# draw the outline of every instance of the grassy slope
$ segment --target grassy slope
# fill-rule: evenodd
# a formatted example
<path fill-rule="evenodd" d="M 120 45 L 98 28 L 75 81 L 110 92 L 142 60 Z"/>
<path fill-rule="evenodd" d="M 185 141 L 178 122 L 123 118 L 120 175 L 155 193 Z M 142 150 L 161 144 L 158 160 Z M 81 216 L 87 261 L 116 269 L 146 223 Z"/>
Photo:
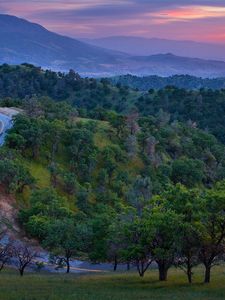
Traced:
<path fill-rule="evenodd" d="M 157 271 L 150 271 L 144 279 L 140 279 L 136 273 L 124 274 L 92 275 L 85 276 L 69 275 L 55 275 L 25 274 L 24 278 L 20 278 L 15 271 L 2 271 L 0 278 L 0 299 L 3 300 L 77 300 L 139 300 L 144 299 L 159 300 L 206 300 L 225 299 L 225 275 L 223 267 L 219 267 L 213 271 L 212 284 L 206 285 L 201 284 L 202 276 L 202 270 L 198 269 L 195 279 L 195 283 L 191 286 L 187 283 L 185 275 L 182 271 L 175 270 L 171 270 L 168 282 L 163 283 L 157 282 Z"/>
<path fill-rule="evenodd" d="M 26 163 L 28 168 L 30 171 L 31 175 L 35 178 L 37 182 L 37 186 L 41 188 L 45 188 L 50 186 L 50 174 L 46 167 L 45 167 L 41 164 L 37 162 L 31 161 L 27 161 Z"/>
<path fill-rule="evenodd" d="M 24 162 L 25 164 L 28 168 L 31 174 L 36 180 L 37 187 L 41 188 L 45 188 L 50 186 L 50 174 L 45 161 L 41 162 L 42 161 L 37 161 L 25 160 Z M 102 151 L 105 147 L 113 145 L 108 136 L 108 130 L 110 129 L 110 125 L 108 122 L 102 121 L 96 121 L 98 125 L 98 129 L 96 133 L 95 132 L 94 141 L 96 146 Z M 143 168 L 143 164 L 139 158 L 137 158 L 132 161 L 130 161 L 125 165 L 120 165 L 123 169 L 124 167 L 130 171 L 128 172 L 132 172 L 136 173 L 135 170 Z M 57 160 L 61 167 L 66 169 L 68 164 L 67 159 L 65 156 L 64 158 L 62 152 L 61 154 L 59 153 Z M 87 122 L 91 121 L 90 119 L 80 118 L 78 118 L 77 121 L 82 122 Z"/>

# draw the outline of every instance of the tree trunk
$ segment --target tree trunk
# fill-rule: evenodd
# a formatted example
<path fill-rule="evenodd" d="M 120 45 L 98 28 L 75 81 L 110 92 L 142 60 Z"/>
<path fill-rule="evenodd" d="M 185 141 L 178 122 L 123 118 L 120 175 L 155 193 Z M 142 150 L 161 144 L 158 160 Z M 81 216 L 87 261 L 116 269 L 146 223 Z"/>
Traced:
<path fill-rule="evenodd" d="M 191 285 L 192 281 L 192 277 L 193 273 L 192 272 L 192 268 L 190 260 L 190 258 L 188 258 L 187 267 L 187 273 L 188 281 Z"/>
<path fill-rule="evenodd" d="M 4 267 L 4 263 L 3 262 L 0 266 L 0 273 L 2 271 Z"/>
<path fill-rule="evenodd" d="M 67 268 L 66 273 L 70 273 L 70 263 L 69 258 L 66 258 L 66 264 Z"/>
<path fill-rule="evenodd" d="M 23 268 L 19 270 L 21 278 L 24 274 L 24 268 Z"/>
<path fill-rule="evenodd" d="M 32 155 L 33 157 L 31 158 L 36 159 L 39 157 L 39 146 L 33 146 L 32 149 L 32 153 L 33 151 Z"/>
<path fill-rule="evenodd" d="M 141 265 L 138 263 L 137 266 L 138 272 L 140 277 L 144 277 L 144 275 L 143 268 L 139 266 Z"/>
<path fill-rule="evenodd" d="M 51 175 L 51 183 L 54 188 L 56 188 L 57 184 L 57 178 L 55 174 Z"/>
<path fill-rule="evenodd" d="M 51 153 L 51 159 L 50 157 L 52 163 L 53 161 L 54 163 L 56 149 L 55 146 L 55 145 L 53 142 Z"/>
<path fill-rule="evenodd" d="M 210 283 L 211 273 L 211 267 L 212 266 L 209 265 L 205 266 L 205 278 L 204 283 Z"/>
<path fill-rule="evenodd" d="M 141 268 L 139 274 L 140 272 L 140 277 L 144 277 L 144 272 L 145 274 L 144 269 L 144 262 L 141 261 L 140 266 L 141 264 Z"/>
<path fill-rule="evenodd" d="M 145 270 L 144 269 L 144 263 L 142 261 L 138 261 L 137 263 L 137 267 L 138 271 L 140 277 L 144 277 Z"/>
<path fill-rule="evenodd" d="M 192 281 L 192 273 L 191 269 L 189 270 L 188 268 L 187 274 L 188 278 L 188 281 L 191 285 Z"/>
<path fill-rule="evenodd" d="M 159 274 L 159 280 L 162 281 L 166 281 L 167 279 L 168 271 L 168 267 L 166 266 L 165 262 L 157 262 L 158 266 Z"/>
<path fill-rule="evenodd" d="M 114 266 L 113 270 L 116 271 L 117 269 L 118 264 L 117 257 L 117 256 L 115 256 L 114 261 Z"/>
<path fill-rule="evenodd" d="M 19 187 L 21 188 L 18 188 L 18 192 L 21 193 L 23 193 L 24 188 L 26 185 L 27 184 L 23 184 Z M 20 182 L 19 183 L 20 185 Z"/>
<path fill-rule="evenodd" d="M 130 269 L 130 262 L 127 262 L 127 271 L 131 270 Z"/>

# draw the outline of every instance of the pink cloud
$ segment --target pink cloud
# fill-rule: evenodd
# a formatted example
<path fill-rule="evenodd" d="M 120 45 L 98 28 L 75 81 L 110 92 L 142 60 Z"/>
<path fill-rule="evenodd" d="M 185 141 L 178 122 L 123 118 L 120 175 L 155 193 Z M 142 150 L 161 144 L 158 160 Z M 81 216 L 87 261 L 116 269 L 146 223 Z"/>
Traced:
<path fill-rule="evenodd" d="M 154 37 L 176 39 L 190 39 L 200 41 L 225 42 L 224 32 L 225 24 L 225 5 L 219 4 L 219 0 L 212 1 L 212 5 L 193 5 L 193 2 L 198 3 L 205 1 L 171 1 L 172 5 L 165 5 L 168 1 L 156 0 L 154 6 L 150 6 L 153 1 L 121 0 L 68 0 L 64 1 L 54 0 L 43 1 L 31 0 L 8 0 L 0 3 L 5 13 L 16 15 L 41 24 L 50 30 L 75 37 L 93 37 L 115 35 L 138 35 L 148 37 Z M 123 15 L 120 11 L 120 7 L 123 8 Z M 113 10 L 114 6 L 117 10 Z M 164 2 L 164 5 L 159 5 Z"/>
<path fill-rule="evenodd" d="M 175 9 L 157 11 L 152 13 L 152 12 L 145 14 L 147 15 L 154 18 L 158 20 L 158 24 L 163 23 L 175 22 L 180 21 L 189 21 L 202 19 L 213 18 L 218 18 L 225 17 L 225 7 L 205 6 L 198 6 L 194 5 L 196 6 L 182 6 Z"/>

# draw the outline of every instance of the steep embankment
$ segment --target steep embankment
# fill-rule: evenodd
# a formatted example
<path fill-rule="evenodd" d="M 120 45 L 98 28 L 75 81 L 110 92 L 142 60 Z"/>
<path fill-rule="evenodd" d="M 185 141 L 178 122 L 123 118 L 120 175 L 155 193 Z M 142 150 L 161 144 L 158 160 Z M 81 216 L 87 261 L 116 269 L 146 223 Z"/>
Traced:
<path fill-rule="evenodd" d="M 2 229 L 7 231 L 7 233 L 14 237 L 18 237 L 18 236 L 21 232 L 17 219 L 18 209 L 15 197 L 11 195 L 5 193 L 4 189 L 0 186 L 0 217 L 2 228 Z"/>

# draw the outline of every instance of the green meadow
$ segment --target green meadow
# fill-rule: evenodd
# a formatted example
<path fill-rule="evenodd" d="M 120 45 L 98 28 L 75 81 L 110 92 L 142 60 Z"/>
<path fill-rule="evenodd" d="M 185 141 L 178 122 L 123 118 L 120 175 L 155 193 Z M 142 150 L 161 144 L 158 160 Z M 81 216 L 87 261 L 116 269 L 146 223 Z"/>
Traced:
<path fill-rule="evenodd" d="M 64 275 L 34 274 L 26 273 L 24 277 L 20 278 L 15 270 L 4 270 L 0 276 L 0 299 L 3 300 L 135 300 L 149 299 L 154 300 L 208 300 L 225 299 L 225 266 L 220 266 L 213 270 L 212 282 L 207 285 L 202 283 L 203 269 L 199 268 L 195 271 L 194 282 L 191 286 L 187 282 L 185 274 L 181 270 L 171 269 L 167 282 L 159 282 L 158 277 L 157 270 L 150 270 L 142 280 L 135 272 L 126 273 L 116 273 L 84 275 Z"/>

